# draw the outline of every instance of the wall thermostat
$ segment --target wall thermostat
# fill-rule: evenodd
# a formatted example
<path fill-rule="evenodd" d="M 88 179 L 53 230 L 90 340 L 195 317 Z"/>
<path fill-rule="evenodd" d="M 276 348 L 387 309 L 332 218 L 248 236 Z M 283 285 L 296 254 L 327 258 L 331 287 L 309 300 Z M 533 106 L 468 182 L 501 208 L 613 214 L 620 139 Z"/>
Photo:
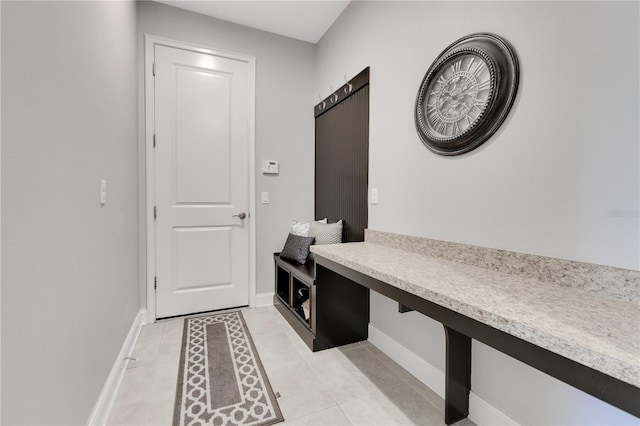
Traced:
<path fill-rule="evenodd" d="M 262 170 L 263 174 L 278 174 L 279 172 L 279 166 L 277 161 L 271 160 L 263 160 L 262 165 Z"/>

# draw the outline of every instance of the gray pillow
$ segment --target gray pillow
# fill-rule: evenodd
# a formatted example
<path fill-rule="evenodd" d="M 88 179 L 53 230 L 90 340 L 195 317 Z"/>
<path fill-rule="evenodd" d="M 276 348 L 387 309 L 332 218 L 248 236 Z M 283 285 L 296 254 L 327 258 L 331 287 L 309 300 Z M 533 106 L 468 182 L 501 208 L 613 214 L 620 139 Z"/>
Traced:
<path fill-rule="evenodd" d="M 339 222 L 326 224 L 315 222 L 311 223 L 308 235 L 311 237 L 315 237 L 315 245 L 332 244 L 342 243 L 343 222 L 341 219 Z"/>
<path fill-rule="evenodd" d="M 292 260 L 301 264 L 305 263 L 310 252 L 309 247 L 314 242 L 314 237 L 307 237 L 296 235 L 290 233 L 288 236 L 283 249 L 279 257 Z"/>

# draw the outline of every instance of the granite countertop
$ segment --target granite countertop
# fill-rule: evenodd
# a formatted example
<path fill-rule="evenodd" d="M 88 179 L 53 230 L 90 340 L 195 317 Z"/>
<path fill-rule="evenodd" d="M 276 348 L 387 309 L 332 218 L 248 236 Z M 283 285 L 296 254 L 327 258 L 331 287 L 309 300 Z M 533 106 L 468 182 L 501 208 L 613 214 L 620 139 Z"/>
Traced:
<path fill-rule="evenodd" d="M 603 297 L 582 290 L 504 273 L 404 250 L 366 242 L 312 246 L 313 253 L 457 312 L 640 388 L 640 304 Z"/>

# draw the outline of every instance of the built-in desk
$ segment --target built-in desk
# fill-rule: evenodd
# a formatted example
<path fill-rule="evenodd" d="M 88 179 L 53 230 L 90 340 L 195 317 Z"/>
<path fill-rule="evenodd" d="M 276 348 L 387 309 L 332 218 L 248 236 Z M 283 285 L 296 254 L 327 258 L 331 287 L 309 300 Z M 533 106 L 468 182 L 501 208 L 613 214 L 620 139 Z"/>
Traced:
<path fill-rule="evenodd" d="M 545 265 L 546 280 L 531 278 L 527 271 L 516 274 L 475 266 L 414 251 L 370 242 L 312 246 L 316 261 L 316 282 L 331 281 L 336 274 L 393 299 L 406 306 L 444 324 L 447 339 L 446 348 L 445 423 L 451 424 L 467 416 L 471 366 L 471 339 L 475 339 L 640 418 L 640 308 L 636 298 L 638 279 L 637 271 L 619 270 L 625 281 L 620 287 L 621 299 L 599 293 L 580 284 L 573 285 L 562 278 L 562 286 L 548 279 L 550 269 Z M 561 265 L 556 274 L 580 275 L 588 275 L 587 265 L 576 263 L 575 271 L 571 265 Z M 611 278 L 617 271 L 598 272 Z M 461 251 L 459 258 L 468 260 Z M 531 262 L 535 266 L 539 259 Z"/>

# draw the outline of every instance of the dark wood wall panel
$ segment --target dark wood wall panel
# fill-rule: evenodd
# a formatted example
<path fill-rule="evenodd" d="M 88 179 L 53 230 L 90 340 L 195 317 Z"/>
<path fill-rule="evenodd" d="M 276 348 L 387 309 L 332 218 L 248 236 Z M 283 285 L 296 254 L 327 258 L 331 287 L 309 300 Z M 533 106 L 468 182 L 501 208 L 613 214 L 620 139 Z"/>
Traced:
<path fill-rule="evenodd" d="M 331 223 L 341 219 L 345 220 L 343 242 L 364 241 L 364 231 L 368 222 L 368 199 L 369 115 L 369 85 L 367 84 L 351 94 L 329 110 L 316 117 L 315 130 L 315 219 L 328 218 Z M 366 74 L 368 81 L 368 68 Z"/>

